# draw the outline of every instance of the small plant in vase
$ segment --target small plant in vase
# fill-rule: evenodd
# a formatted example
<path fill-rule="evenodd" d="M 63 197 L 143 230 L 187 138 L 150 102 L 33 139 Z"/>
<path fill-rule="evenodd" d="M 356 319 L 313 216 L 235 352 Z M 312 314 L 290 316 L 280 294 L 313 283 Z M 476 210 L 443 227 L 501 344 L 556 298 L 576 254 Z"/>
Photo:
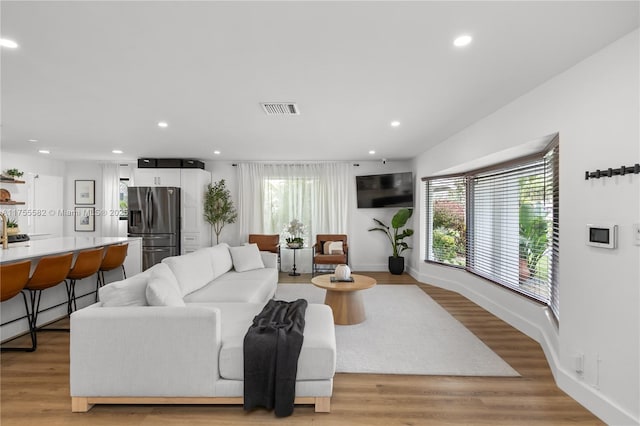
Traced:
<path fill-rule="evenodd" d="M 16 235 L 20 233 L 19 225 L 18 224 L 15 220 L 9 219 L 7 221 L 7 235 Z"/>
<path fill-rule="evenodd" d="M 290 223 L 286 230 L 286 232 L 291 236 L 286 238 L 286 242 L 289 248 L 298 248 L 302 247 L 304 243 L 304 239 L 302 237 L 305 231 L 305 225 L 295 218 Z"/>

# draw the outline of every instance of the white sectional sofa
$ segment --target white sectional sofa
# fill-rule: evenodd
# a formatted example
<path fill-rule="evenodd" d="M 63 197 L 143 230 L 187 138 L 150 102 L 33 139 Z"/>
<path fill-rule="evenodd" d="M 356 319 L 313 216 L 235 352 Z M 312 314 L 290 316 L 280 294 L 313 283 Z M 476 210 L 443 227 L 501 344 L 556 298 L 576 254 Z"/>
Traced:
<path fill-rule="evenodd" d="M 122 281 L 106 285 L 99 290 L 100 302 L 71 314 L 70 383 L 73 412 L 87 412 L 93 404 L 243 404 L 243 340 L 253 318 L 274 295 L 278 282 L 277 255 L 259 251 L 255 246 L 230 247 L 224 243 L 188 254 L 165 259 L 148 270 Z M 306 310 L 304 340 L 298 363 L 295 404 L 314 404 L 316 411 L 329 412 L 336 358 L 335 332 L 331 309 L 326 305 L 309 304 Z"/>

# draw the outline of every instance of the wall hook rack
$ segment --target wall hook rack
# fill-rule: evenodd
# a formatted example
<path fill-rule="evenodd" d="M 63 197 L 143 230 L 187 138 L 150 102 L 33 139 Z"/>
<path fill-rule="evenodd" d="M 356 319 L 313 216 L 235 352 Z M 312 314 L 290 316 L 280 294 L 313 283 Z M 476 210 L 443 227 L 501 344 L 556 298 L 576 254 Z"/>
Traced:
<path fill-rule="evenodd" d="M 592 178 L 598 179 L 602 177 L 622 176 L 626 174 L 640 174 L 640 164 L 638 162 L 633 166 L 622 166 L 619 168 L 614 169 L 610 168 L 602 170 L 599 169 L 594 172 L 585 171 L 585 180 Z"/>

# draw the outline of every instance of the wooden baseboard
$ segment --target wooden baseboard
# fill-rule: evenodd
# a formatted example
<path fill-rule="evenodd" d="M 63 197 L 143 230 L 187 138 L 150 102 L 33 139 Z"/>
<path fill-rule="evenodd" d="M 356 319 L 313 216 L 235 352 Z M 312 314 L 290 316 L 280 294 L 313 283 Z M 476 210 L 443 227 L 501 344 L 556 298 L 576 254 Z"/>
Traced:
<path fill-rule="evenodd" d="M 87 412 L 96 404 L 164 404 L 168 405 L 177 404 L 191 404 L 196 405 L 200 404 L 209 405 L 243 405 L 243 397 L 72 397 L 72 412 Z M 298 405 L 303 404 L 315 406 L 315 412 L 330 412 L 330 397 L 296 397 L 293 403 Z"/>

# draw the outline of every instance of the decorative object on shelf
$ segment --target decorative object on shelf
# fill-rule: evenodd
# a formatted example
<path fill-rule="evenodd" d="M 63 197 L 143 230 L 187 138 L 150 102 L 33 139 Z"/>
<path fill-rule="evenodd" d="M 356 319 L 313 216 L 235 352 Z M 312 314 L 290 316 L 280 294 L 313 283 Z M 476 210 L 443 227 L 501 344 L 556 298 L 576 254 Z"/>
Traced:
<path fill-rule="evenodd" d="M 75 225 L 74 230 L 80 232 L 91 232 L 95 231 L 95 207 L 75 207 L 74 218 L 75 216 Z"/>
<path fill-rule="evenodd" d="M 390 273 L 397 275 L 403 274 L 404 268 L 404 258 L 400 254 L 407 249 L 411 249 L 405 241 L 404 243 L 404 238 L 414 235 L 414 230 L 409 228 L 400 231 L 406 224 L 413 212 L 413 208 L 402 208 L 393 216 L 390 227 L 394 229 L 392 234 L 390 228 L 378 219 L 372 219 L 380 226 L 368 229 L 368 231 L 380 231 L 386 234 L 391 244 L 393 255 L 389 257 L 388 265 Z"/>
<path fill-rule="evenodd" d="M 622 166 L 616 169 L 609 168 L 605 170 L 601 170 L 599 169 L 594 172 L 585 171 L 585 180 L 592 178 L 598 179 L 602 177 L 624 176 L 626 174 L 640 174 L 640 163 L 637 163 L 633 166 L 628 166 L 630 167 Z"/>
<path fill-rule="evenodd" d="M 297 219 L 293 219 L 289 224 L 285 231 L 291 236 L 286 238 L 286 243 L 289 248 L 301 248 L 304 244 L 304 240 L 302 237 L 305 231 L 305 225 Z"/>
<path fill-rule="evenodd" d="M 18 178 L 23 176 L 24 172 L 21 172 L 20 170 L 13 168 L 14 169 L 9 169 L 5 171 L 5 175 L 10 177 L 14 179 Z"/>
<path fill-rule="evenodd" d="M 80 205 L 95 205 L 95 180 L 75 180 L 75 204 Z"/>
<path fill-rule="evenodd" d="M 344 264 L 339 264 L 335 269 L 334 274 L 338 281 L 350 281 L 351 275 L 351 271 L 348 265 Z"/>
<path fill-rule="evenodd" d="M 9 191 L 3 188 L 0 188 L 0 202 L 7 202 L 11 201 L 11 195 Z"/>
<path fill-rule="evenodd" d="M 222 230 L 225 225 L 235 223 L 237 217 L 237 213 L 232 200 L 230 192 L 225 185 L 225 180 L 223 179 L 213 184 L 208 184 L 204 202 L 204 212 L 205 220 L 212 225 L 214 231 L 216 236 L 216 244 L 219 244 L 219 237 Z"/>

